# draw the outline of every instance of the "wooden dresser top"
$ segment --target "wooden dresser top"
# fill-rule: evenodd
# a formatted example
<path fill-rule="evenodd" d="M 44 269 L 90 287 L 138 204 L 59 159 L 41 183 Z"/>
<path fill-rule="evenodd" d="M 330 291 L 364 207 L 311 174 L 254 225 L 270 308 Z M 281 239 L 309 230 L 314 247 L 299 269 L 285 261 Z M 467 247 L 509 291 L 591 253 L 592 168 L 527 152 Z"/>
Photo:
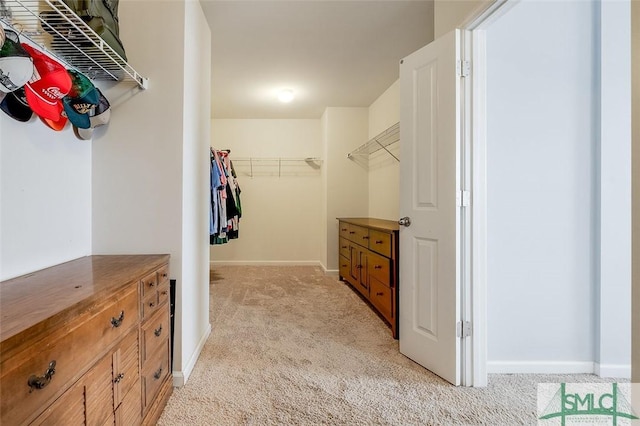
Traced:
<path fill-rule="evenodd" d="M 62 321 L 66 318 L 80 311 L 91 303 L 115 293 L 124 288 L 129 284 L 139 280 L 146 274 L 168 262 L 170 255 L 160 254 L 158 255 L 97 255 L 84 257 L 8 280 L 0 283 L 0 341 L 4 341 L 40 323 Z"/>
<path fill-rule="evenodd" d="M 389 232 L 395 231 L 399 231 L 399 224 L 395 221 L 382 219 L 372 218 L 337 218 L 339 221 L 365 227 L 379 230 Z"/>

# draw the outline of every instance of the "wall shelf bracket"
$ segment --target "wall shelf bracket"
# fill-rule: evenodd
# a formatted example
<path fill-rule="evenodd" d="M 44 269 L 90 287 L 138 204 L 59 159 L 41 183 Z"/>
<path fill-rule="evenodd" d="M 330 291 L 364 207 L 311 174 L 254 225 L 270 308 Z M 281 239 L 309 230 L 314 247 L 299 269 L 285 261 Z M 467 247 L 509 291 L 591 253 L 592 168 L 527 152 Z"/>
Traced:
<path fill-rule="evenodd" d="M 357 156 L 368 156 L 382 149 L 383 149 L 399 163 L 399 158 L 388 149 L 390 145 L 399 141 L 400 139 L 400 123 L 398 122 L 365 143 L 347 154 L 347 157 L 351 159 Z"/>

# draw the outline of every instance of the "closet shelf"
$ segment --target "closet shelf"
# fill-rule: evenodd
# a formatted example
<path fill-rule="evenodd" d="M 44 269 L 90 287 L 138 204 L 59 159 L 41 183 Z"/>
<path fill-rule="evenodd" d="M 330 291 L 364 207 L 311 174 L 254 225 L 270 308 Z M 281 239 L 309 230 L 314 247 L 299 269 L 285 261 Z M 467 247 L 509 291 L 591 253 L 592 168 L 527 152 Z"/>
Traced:
<path fill-rule="evenodd" d="M 276 176 L 281 177 L 282 175 L 297 176 L 316 174 L 320 169 L 323 160 L 316 157 L 292 158 L 274 157 L 276 158 L 254 157 L 247 158 L 233 158 L 232 161 L 235 169 L 241 170 L 249 176 L 252 177 L 259 175 L 266 176 Z"/>
<path fill-rule="evenodd" d="M 133 82 L 143 89 L 147 89 L 148 79 L 141 76 L 96 33 L 61 0 L 5 0 L 5 5 L 9 7 L 0 17 L 0 21 L 17 32 L 37 47 L 54 57 L 69 68 L 74 68 L 93 80 L 106 80 L 128 82 Z M 46 21 L 41 17 L 44 11 L 48 12 Z M 52 34 L 56 35 L 55 39 Z"/>
<path fill-rule="evenodd" d="M 357 156 L 368 156 L 382 149 L 383 149 L 396 160 L 399 162 L 399 158 L 391 152 L 387 147 L 394 143 L 398 142 L 400 139 L 400 123 L 398 122 L 365 143 L 349 153 L 348 153 L 347 157 L 351 159 Z"/>

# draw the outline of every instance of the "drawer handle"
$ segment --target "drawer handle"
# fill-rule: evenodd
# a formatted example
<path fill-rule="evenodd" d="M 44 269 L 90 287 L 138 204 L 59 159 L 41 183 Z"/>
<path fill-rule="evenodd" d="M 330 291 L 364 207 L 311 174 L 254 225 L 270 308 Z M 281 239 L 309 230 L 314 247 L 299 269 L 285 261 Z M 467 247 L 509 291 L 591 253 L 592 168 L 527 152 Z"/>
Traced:
<path fill-rule="evenodd" d="M 114 380 L 114 383 L 118 383 L 124 379 L 125 375 L 123 373 L 119 373 L 121 374 L 118 374 Z"/>
<path fill-rule="evenodd" d="M 358 269 L 362 269 L 363 267 L 363 265 L 356 265 L 357 270 Z"/>
<path fill-rule="evenodd" d="M 380 265 L 374 265 L 374 269 L 382 269 L 382 266 Z"/>
<path fill-rule="evenodd" d="M 355 234 L 355 231 L 349 231 L 349 234 Z"/>
<path fill-rule="evenodd" d="M 341 246 L 341 248 L 346 249 L 349 247 L 347 246 Z"/>
<path fill-rule="evenodd" d="M 155 286 L 155 282 L 151 281 L 149 283 L 148 281 L 148 285 L 149 287 L 153 287 Z"/>
<path fill-rule="evenodd" d="M 376 292 L 376 296 L 382 296 L 385 294 L 382 292 Z"/>
<path fill-rule="evenodd" d="M 344 264 L 341 266 L 346 268 L 348 265 Z"/>
<path fill-rule="evenodd" d="M 162 326 L 161 324 L 159 328 L 154 330 L 154 334 L 157 338 L 158 337 L 161 335 L 162 331 Z"/>
<path fill-rule="evenodd" d="M 369 238 L 369 236 L 363 236 L 362 239 L 364 240 L 368 240 Z"/>
<path fill-rule="evenodd" d="M 49 365 L 43 376 L 39 377 L 32 375 L 28 378 L 28 385 L 30 388 L 30 394 L 34 390 L 38 389 L 42 389 L 48 385 L 51 381 L 52 377 L 55 373 L 56 361 L 52 360 Z"/>
<path fill-rule="evenodd" d="M 162 276 L 163 278 L 167 278 L 167 273 L 163 273 Z"/>
<path fill-rule="evenodd" d="M 168 295 L 167 294 L 167 291 L 165 290 L 160 293 L 160 294 L 164 296 Z"/>
<path fill-rule="evenodd" d="M 163 368 L 161 366 L 153 375 L 154 379 L 157 380 L 161 378 Z"/>
<path fill-rule="evenodd" d="M 113 328 L 118 328 L 122 323 L 124 319 L 125 314 L 123 309 L 120 314 L 118 318 L 112 317 L 110 322 Z"/>
<path fill-rule="evenodd" d="M 375 244 L 381 244 L 384 242 L 381 240 L 375 240 Z"/>
<path fill-rule="evenodd" d="M 347 228 L 342 228 L 341 231 L 346 232 L 347 230 Z"/>
<path fill-rule="evenodd" d="M 156 307 L 154 306 L 156 305 L 155 302 L 150 302 L 149 305 L 150 308 Z"/>

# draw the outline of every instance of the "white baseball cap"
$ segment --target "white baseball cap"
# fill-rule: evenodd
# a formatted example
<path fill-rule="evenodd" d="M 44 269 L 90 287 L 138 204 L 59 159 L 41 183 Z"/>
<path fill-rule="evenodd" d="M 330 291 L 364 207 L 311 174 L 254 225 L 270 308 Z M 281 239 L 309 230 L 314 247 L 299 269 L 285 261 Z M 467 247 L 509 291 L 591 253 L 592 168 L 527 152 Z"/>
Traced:
<path fill-rule="evenodd" d="M 0 49 L 0 91 L 7 93 L 18 89 L 26 84 L 31 78 L 34 71 L 34 67 L 32 59 L 28 52 L 21 46 L 18 34 L 11 30 L 7 29 L 3 31 L 5 40 Z"/>

